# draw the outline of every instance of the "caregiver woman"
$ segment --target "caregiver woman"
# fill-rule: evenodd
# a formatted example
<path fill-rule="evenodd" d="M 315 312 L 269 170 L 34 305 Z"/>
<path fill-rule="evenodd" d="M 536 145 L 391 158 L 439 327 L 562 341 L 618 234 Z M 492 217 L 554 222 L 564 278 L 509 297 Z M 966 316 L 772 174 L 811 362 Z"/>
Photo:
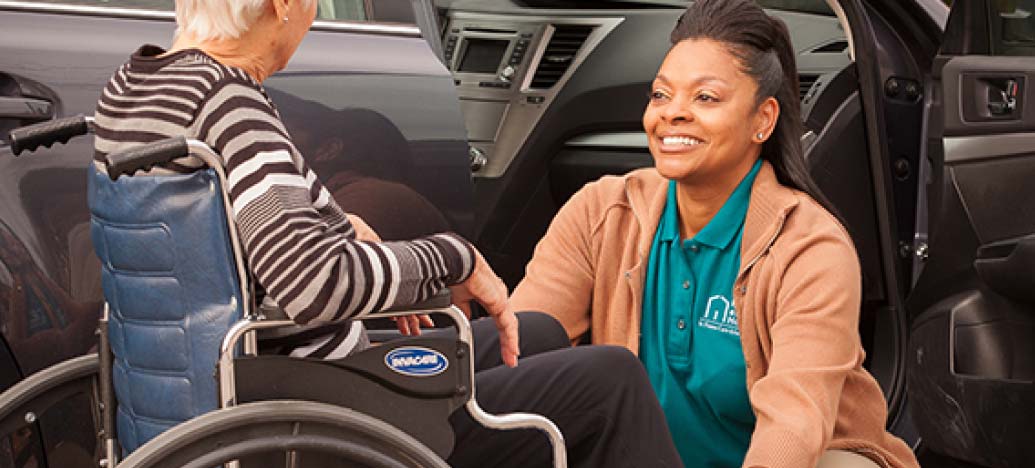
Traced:
<path fill-rule="evenodd" d="M 699 0 L 686 11 L 671 34 L 672 46 L 654 80 L 643 120 L 655 166 L 618 177 L 607 177 L 582 189 L 559 211 L 510 301 L 510 310 L 540 310 L 557 317 L 573 341 L 592 331 L 592 343 L 620 345 L 637 352 L 657 393 L 684 464 L 690 467 L 918 467 L 908 446 L 885 430 L 886 404 L 876 380 L 862 367 L 864 353 L 858 332 L 861 281 L 858 261 L 851 239 L 809 177 L 803 160 L 796 65 L 786 26 L 748 0 Z"/>

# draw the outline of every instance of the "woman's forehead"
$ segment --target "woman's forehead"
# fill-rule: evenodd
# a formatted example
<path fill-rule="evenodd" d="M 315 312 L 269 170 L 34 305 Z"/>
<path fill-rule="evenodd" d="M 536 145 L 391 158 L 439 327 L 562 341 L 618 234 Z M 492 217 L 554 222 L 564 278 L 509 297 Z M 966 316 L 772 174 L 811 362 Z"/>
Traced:
<path fill-rule="evenodd" d="M 681 84 L 685 85 L 700 84 L 708 82 L 730 85 L 734 85 L 746 79 L 751 80 L 743 71 L 740 58 L 735 55 L 727 44 L 709 39 L 688 39 L 675 44 L 667 54 L 658 73 L 658 81 L 663 79 L 669 84 L 674 85 Z"/>

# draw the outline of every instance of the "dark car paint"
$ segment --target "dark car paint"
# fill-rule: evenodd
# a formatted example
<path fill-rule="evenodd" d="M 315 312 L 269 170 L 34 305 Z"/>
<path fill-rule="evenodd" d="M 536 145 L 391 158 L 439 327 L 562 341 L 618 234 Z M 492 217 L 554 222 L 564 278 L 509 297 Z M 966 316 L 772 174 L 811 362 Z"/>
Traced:
<path fill-rule="evenodd" d="M 979 195 L 995 189 L 980 181 L 1009 181 L 1018 185 L 1030 171 L 1023 162 L 956 168 L 943 179 L 939 156 L 942 152 L 939 120 L 940 88 L 931 87 L 931 70 L 941 66 L 935 56 L 941 43 L 941 28 L 912 2 L 841 0 L 846 12 L 856 25 L 858 56 L 850 77 L 859 88 L 846 133 L 819 141 L 831 149 L 849 143 L 864 161 L 863 167 L 833 167 L 842 174 L 865 172 L 857 186 L 867 194 L 845 192 L 860 205 L 873 204 L 860 222 L 873 249 L 862 248 L 864 271 L 870 261 L 880 285 L 869 291 L 873 309 L 864 308 L 862 331 L 869 355 L 868 364 L 889 397 L 892 431 L 914 443 L 921 432 L 930 450 L 984 466 L 1009 466 L 1009 460 L 1024 460 L 1030 448 L 1016 441 L 1031 432 L 1011 421 L 1030 419 L 1025 411 L 1011 411 L 1031 387 L 998 357 L 1029 349 L 1035 341 L 1024 339 L 1003 343 L 1001 330 L 1025 332 L 1031 325 L 1030 310 L 1024 301 L 1006 296 L 973 266 L 979 247 L 994 261 L 998 251 L 986 238 L 1008 243 L 1006 250 L 1024 244 L 1029 226 L 974 225 L 967 213 L 975 208 L 1005 217 L 995 199 Z M 520 279 L 524 262 L 558 206 L 582 183 L 604 173 L 620 173 L 649 162 L 649 154 L 599 151 L 588 158 L 563 145 L 572 136 L 594 131 L 637 130 L 647 83 L 636 69 L 656 68 L 665 50 L 670 11 L 654 10 L 632 13 L 578 70 L 527 142 L 511 170 L 501 180 L 479 180 L 474 192 L 479 214 L 470 211 L 470 199 L 456 194 L 440 199 L 411 174 L 428 174 L 440 157 L 418 158 L 409 174 L 385 173 L 399 158 L 399 136 L 370 142 L 359 138 L 337 144 L 361 153 L 381 147 L 389 164 L 369 164 L 371 160 L 342 158 L 341 168 L 374 174 L 378 183 L 409 181 L 418 193 L 441 207 L 442 216 L 427 220 L 430 226 L 444 222 L 475 237 L 491 262 L 510 283 Z M 408 91 L 419 83 L 406 81 L 408 61 L 359 49 L 341 50 L 329 32 L 321 47 L 312 46 L 312 33 L 283 81 L 274 77 L 269 86 L 293 134 L 307 132 L 290 113 L 331 117 L 347 113 L 353 134 L 374 130 L 407 136 L 410 152 L 463 153 L 463 131 L 455 104 L 446 105 L 449 76 L 429 53 L 419 59 L 422 71 L 444 83 L 432 85 L 440 111 L 456 123 L 441 134 L 453 135 L 441 143 L 424 131 L 420 118 L 408 119 L 413 100 L 425 100 L 425 91 Z M 45 196 L 66 204 L 76 190 L 59 190 L 76 176 L 63 177 L 60 168 L 36 161 L 29 170 L 7 177 L 16 165 L 0 161 L 3 176 L 20 187 L 16 197 L 0 199 L 0 221 L 11 211 L 22 217 L 20 232 L 37 251 L 43 243 L 37 230 L 70 244 L 72 222 L 30 214 L 50 206 L 31 201 Z M 929 196 L 932 257 L 927 263 L 916 260 L 914 235 L 924 222 L 915 210 Z M 396 109 L 380 114 L 345 108 L 352 101 L 381 103 L 379 93 L 394 95 Z M 946 331 L 957 325 L 977 331 L 965 349 L 950 349 Z M 466 157 L 442 158 L 453 162 L 436 175 L 466 180 Z M 167 42 L 170 28 L 148 32 L 156 23 L 147 23 L 131 31 L 160 44 Z M 73 261 L 48 257 L 47 275 L 24 273 L 26 278 L 52 278 Z M 38 301 L 36 324 L 63 320 L 49 310 L 66 309 Z M 358 94 L 319 95 L 325 79 L 341 83 Z M 0 73 L 13 61 L 19 70 L 33 70 L 31 56 L 9 60 L 0 56 Z M 386 71 L 394 79 L 366 82 L 364 68 Z M 110 65 L 93 67 L 103 79 L 126 55 L 114 54 Z M 0 13 L 0 44 L 13 43 L 4 28 L 5 13 Z M 341 68 L 327 68 L 326 56 L 343 55 Z M 995 414 L 967 421 L 965 415 L 981 414 L 980 409 L 994 408 Z M 1028 192 L 1006 192 L 1008 199 L 1024 200 Z M 66 278 L 79 277 L 88 290 L 89 275 L 66 273 Z M 976 375 L 944 374 L 955 366 Z M 419 40 L 405 39 L 414 48 L 427 48 Z M 977 381 L 971 392 L 960 396 L 959 391 Z M 930 176 L 929 191 L 917 186 Z M 47 290 L 43 281 L 31 280 L 44 285 L 22 290 Z M 934 165 L 927 174 L 923 155 Z M 322 153 L 318 143 L 306 155 Z M 626 157 L 620 164 L 598 162 Z M 980 229 L 1000 234 L 979 236 Z M 626 47 L 632 37 L 640 47 Z M 469 181 L 460 192 L 470 195 Z M 0 197 L 9 191 L 0 182 Z M 137 44 L 117 45 L 127 51 Z M 412 122 L 391 130 L 400 121 Z"/>
<path fill-rule="evenodd" d="M 473 221 L 472 192 L 465 133 L 450 75 L 420 36 L 316 30 L 308 35 L 287 69 L 267 81 L 269 93 L 293 135 L 309 161 L 346 210 L 363 216 L 386 239 L 403 239 L 450 229 L 468 235 Z M 21 377 L 63 360 L 85 353 L 95 346 L 94 328 L 101 309 L 100 268 L 90 243 L 84 169 L 93 156 L 92 138 L 79 139 L 15 159 L 0 140 L 0 332 L 10 353 L 0 353 L 0 383 L 6 388 Z M 100 91 L 116 68 L 142 43 L 169 45 L 175 25 L 168 19 L 134 19 L 0 10 L 0 77 L 8 76 L 20 86 L 0 87 L 0 92 L 41 97 L 52 103 L 54 117 L 93 113 Z M 50 466 L 88 466 L 94 450 L 89 414 L 77 414 L 84 402 L 70 402 L 52 411 L 36 425 L 45 434 L 45 452 L 28 432 L 0 442 L 0 465 L 30 466 L 48 456 Z M 0 126 L 14 127 L 31 121 L 0 118 Z"/>

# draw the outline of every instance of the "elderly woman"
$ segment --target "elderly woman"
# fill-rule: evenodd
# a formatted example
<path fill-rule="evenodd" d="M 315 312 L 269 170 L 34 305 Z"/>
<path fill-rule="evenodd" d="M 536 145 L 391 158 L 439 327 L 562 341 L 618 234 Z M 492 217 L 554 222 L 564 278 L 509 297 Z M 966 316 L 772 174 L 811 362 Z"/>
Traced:
<path fill-rule="evenodd" d="M 558 317 L 574 340 L 591 330 L 593 343 L 621 345 L 638 352 L 659 397 L 678 449 L 687 467 L 845 468 L 850 467 L 916 468 L 917 462 L 907 444 L 885 431 L 886 405 L 877 382 L 862 366 L 864 355 L 858 332 L 861 279 L 853 243 L 809 177 L 802 154 L 795 55 L 786 26 L 750 0 L 697 0 L 683 15 L 670 36 L 672 45 L 651 86 L 643 121 L 655 167 L 587 185 L 561 209 L 538 248 L 509 304 L 516 310 L 541 310 Z"/>
<path fill-rule="evenodd" d="M 500 343 L 502 363 L 495 353 L 476 348 L 477 380 L 482 406 L 493 412 L 530 411 L 551 417 L 565 433 L 573 461 L 584 466 L 626 466 L 648 460 L 651 466 L 678 466 L 678 460 L 644 371 L 631 353 L 616 347 L 565 349 L 566 340 L 562 329 L 549 317 L 529 315 L 522 319 L 522 328 L 534 328 L 537 343 L 518 349 L 518 319 L 506 310 L 507 289 L 470 243 L 454 234 L 439 234 L 412 241 L 384 243 L 357 239 L 358 226 L 333 199 L 300 155 L 260 83 L 285 66 L 314 20 L 317 4 L 312 0 L 176 0 L 178 34 L 170 51 L 145 44 L 119 69 L 104 90 L 96 112 L 96 152 L 99 159 L 108 153 L 180 134 L 206 142 L 222 155 L 227 173 L 232 212 L 239 227 L 249 266 L 266 299 L 299 323 L 343 323 L 333 335 L 299 346 L 295 354 L 337 358 L 362 345 L 362 327 L 347 324 L 348 319 L 370 312 L 422 300 L 443 286 L 451 286 L 454 301 L 467 311 L 470 300 L 481 302 L 495 320 L 476 324 L 476 343 Z M 545 438 L 533 431 L 491 432 L 477 426 L 461 411 L 453 417 L 458 446 L 450 461 L 457 466 L 544 466 L 551 460 Z M 154 172 L 190 172 L 200 164 L 191 158 L 180 158 Z M 359 238 L 377 239 L 369 232 Z"/>

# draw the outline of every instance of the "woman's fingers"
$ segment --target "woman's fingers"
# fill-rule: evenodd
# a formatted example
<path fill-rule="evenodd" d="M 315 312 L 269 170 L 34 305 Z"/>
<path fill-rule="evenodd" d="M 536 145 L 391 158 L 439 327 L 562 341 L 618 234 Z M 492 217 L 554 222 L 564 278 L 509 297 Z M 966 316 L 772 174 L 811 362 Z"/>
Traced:
<path fill-rule="evenodd" d="M 519 342 L 519 323 L 515 315 L 512 311 L 505 311 L 501 314 L 493 317 L 499 333 L 502 359 L 505 364 L 510 367 L 516 367 L 520 353 Z"/>
<path fill-rule="evenodd" d="M 352 225 L 355 231 L 357 240 L 372 242 L 381 242 L 381 238 L 360 216 L 346 213 L 346 217 Z"/>

